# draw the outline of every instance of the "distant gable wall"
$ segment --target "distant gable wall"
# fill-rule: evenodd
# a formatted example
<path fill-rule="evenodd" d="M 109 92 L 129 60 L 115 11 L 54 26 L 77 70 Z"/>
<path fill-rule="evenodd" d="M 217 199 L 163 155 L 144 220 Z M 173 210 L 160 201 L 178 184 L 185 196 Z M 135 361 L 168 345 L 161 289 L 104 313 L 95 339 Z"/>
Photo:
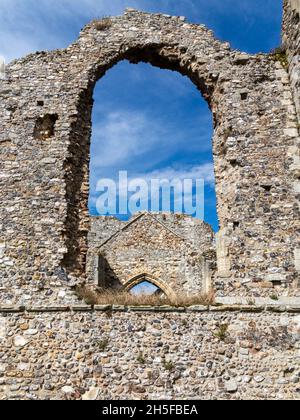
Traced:
<path fill-rule="evenodd" d="M 92 219 L 92 232 L 99 229 L 104 233 L 109 226 L 110 233 L 114 234 L 118 225 L 121 229 L 103 244 L 101 233 L 98 238 L 96 233 L 90 234 L 91 240 L 89 244 L 88 259 L 88 279 L 90 285 L 106 287 L 121 288 L 129 283 L 135 278 L 143 274 L 151 276 L 164 284 L 163 291 L 171 290 L 178 294 L 184 293 L 189 294 L 200 294 L 206 284 L 209 273 L 205 272 L 206 255 L 213 251 L 213 233 L 210 227 L 203 222 L 184 215 L 160 214 L 151 215 L 146 213 L 135 217 L 127 223 L 101 218 Z"/>

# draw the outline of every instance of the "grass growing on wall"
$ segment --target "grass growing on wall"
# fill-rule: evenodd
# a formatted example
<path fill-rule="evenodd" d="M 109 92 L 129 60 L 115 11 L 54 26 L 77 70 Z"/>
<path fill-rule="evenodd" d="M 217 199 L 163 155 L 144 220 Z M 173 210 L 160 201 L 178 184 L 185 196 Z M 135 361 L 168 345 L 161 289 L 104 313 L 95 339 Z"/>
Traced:
<path fill-rule="evenodd" d="M 93 26 L 99 31 L 103 31 L 110 28 L 112 26 L 112 22 L 111 18 L 107 17 L 102 17 L 104 18 L 94 20 L 92 23 Z"/>
<path fill-rule="evenodd" d="M 275 61 L 280 62 L 282 66 L 286 69 L 288 69 L 289 64 L 288 60 L 287 53 L 284 47 L 279 47 L 271 51 L 271 56 L 274 60 Z"/>
<path fill-rule="evenodd" d="M 81 286 L 77 286 L 76 291 L 77 296 L 86 303 L 90 305 L 111 305 L 134 306 L 163 306 L 167 305 L 177 307 L 183 307 L 195 305 L 203 305 L 208 306 L 214 303 L 214 293 L 189 296 L 182 294 L 173 298 L 168 298 L 164 296 L 150 295 L 134 295 L 125 291 L 119 291 L 107 290 L 99 292 L 92 290 L 85 285 Z"/>

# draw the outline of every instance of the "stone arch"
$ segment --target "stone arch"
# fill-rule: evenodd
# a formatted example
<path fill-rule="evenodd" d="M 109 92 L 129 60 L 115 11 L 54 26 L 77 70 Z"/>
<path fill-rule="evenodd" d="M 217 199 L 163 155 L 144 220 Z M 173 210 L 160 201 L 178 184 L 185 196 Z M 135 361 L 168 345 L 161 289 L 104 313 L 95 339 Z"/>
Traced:
<path fill-rule="evenodd" d="M 74 140 L 69 143 L 68 157 L 65 161 L 65 178 L 68 201 L 66 227 L 65 231 L 68 237 L 65 243 L 68 249 L 63 261 L 63 265 L 69 273 L 84 275 L 86 239 L 89 221 L 87 210 L 88 172 L 89 150 L 91 131 L 91 117 L 93 102 L 92 98 L 95 85 L 110 69 L 121 61 L 126 60 L 132 63 L 146 62 L 158 68 L 176 71 L 190 79 L 207 102 L 212 113 L 215 129 L 218 125 L 218 94 L 222 100 L 222 94 L 218 90 L 218 81 L 220 73 L 220 51 L 222 51 L 224 63 L 230 64 L 230 48 L 228 44 L 217 41 L 211 32 L 203 26 L 192 25 L 182 21 L 178 18 L 172 19 L 159 15 L 152 15 L 135 11 L 129 11 L 122 17 L 110 19 L 113 25 L 101 33 L 101 47 L 93 45 L 94 51 L 89 55 L 87 44 L 92 45 L 95 41 L 94 37 L 97 31 L 92 23 L 86 26 L 79 39 L 72 47 L 79 54 L 85 46 L 84 65 L 79 76 L 81 85 L 77 95 L 76 106 L 77 110 L 76 115 L 72 114 L 72 123 L 68 139 L 77 139 L 81 146 L 80 150 L 74 148 Z M 157 36 L 157 22 L 162 25 L 170 24 L 174 32 L 171 37 L 168 32 Z M 134 25 L 134 38 L 128 35 L 128 21 Z M 202 41 L 197 49 L 191 48 L 191 44 L 197 39 Z M 149 20 L 156 23 L 155 27 L 149 29 Z M 77 134 L 79 130 L 82 134 L 80 139 Z M 222 216 L 218 214 L 221 224 Z M 74 203 L 74 196 L 78 199 Z M 123 33 L 123 38 L 118 31 Z M 82 127 L 85 127 L 84 133 Z"/>
<path fill-rule="evenodd" d="M 262 261 L 256 264 L 259 269 L 252 269 L 253 263 L 244 248 L 253 246 L 244 233 L 250 223 L 255 223 L 256 216 L 247 189 L 251 189 L 264 207 L 267 200 L 261 195 L 267 166 L 270 174 L 276 175 L 270 164 L 270 149 L 266 148 L 260 155 L 265 164 L 257 166 L 255 140 L 245 149 L 246 140 L 257 132 L 261 117 L 270 113 L 270 94 L 275 95 L 273 82 L 276 77 L 276 63 L 267 58 L 252 56 L 231 50 L 230 45 L 216 40 L 212 32 L 202 25 L 193 25 L 179 19 L 128 10 L 122 17 L 111 18 L 108 27 L 99 31 L 93 22 L 85 27 L 78 40 L 70 48 L 70 55 L 77 57 L 76 67 L 72 61 L 69 68 L 70 74 L 78 84 L 77 88 L 72 84 L 77 111 L 72 117 L 71 129 L 68 134 L 69 146 L 65 176 L 68 203 L 65 227 L 67 252 L 62 263 L 69 273 L 82 276 L 85 272 L 86 238 L 89 227 L 89 219 L 87 209 L 88 163 L 91 128 L 92 96 L 95 84 L 118 62 L 125 60 L 135 63 L 144 61 L 158 67 L 175 71 L 190 78 L 207 102 L 212 112 L 214 124 L 213 148 L 216 182 L 217 210 L 220 228 L 217 251 L 218 269 L 221 284 L 232 278 L 243 279 L 248 278 L 265 280 L 267 265 L 271 268 L 277 262 L 271 262 L 271 256 L 278 253 L 269 251 L 270 265 Z M 277 130 L 284 133 L 284 127 L 289 125 L 286 110 L 280 110 L 275 102 L 271 105 L 281 114 L 280 125 L 274 130 L 274 120 L 270 119 L 269 136 L 280 138 Z M 269 275 L 271 279 L 290 282 L 295 279 L 295 269 L 293 273 Z M 266 218 L 262 250 L 272 241 L 269 234 L 271 221 Z M 284 249 L 283 254 L 294 261 L 294 249 Z M 244 166 L 251 168 L 246 189 L 243 180 L 249 171 L 243 171 Z M 282 95 L 283 88 L 282 81 L 277 79 L 277 94 Z M 282 232 L 274 233 L 275 242 L 281 242 Z M 285 172 L 282 176 L 282 190 L 287 189 Z M 260 183 L 251 182 L 258 173 L 261 178 Z M 289 188 L 291 201 L 295 200 L 295 193 Z M 259 142 L 265 143 L 264 135 L 259 134 Z M 259 99 L 259 107 L 253 100 L 256 94 Z M 237 231 L 239 235 L 233 244 L 232 239 Z M 249 237 L 258 235 L 254 228 Z M 246 226 L 241 226 L 240 220 L 246 220 Z M 73 147 L 77 140 L 81 149 Z M 241 139 L 238 147 L 236 138 Z"/>
<path fill-rule="evenodd" d="M 76 164 L 68 168 L 74 175 L 66 177 L 66 187 L 78 201 L 69 200 L 65 231 L 70 235 L 65 243 L 68 250 L 62 262 L 68 273 L 83 276 L 85 272 L 86 238 L 89 227 L 89 216 L 87 211 L 88 161 L 91 130 L 92 93 L 95 85 L 109 69 L 122 60 L 137 63 L 143 61 L 164 69 L 170 69 L 190 78 L 206 100 L 212 112 L 214 124 L 213 147 L 216 187 L 217 209 L 220 229 L 217 239 L 218 281 L 217 286 L 223 289 L 232 279 L 245 280 L 265 281 L 267 272 L 270 279 L 291 284 L 297 275 L 294 260 L 294 245 L 281 246 L 286 231 L 278 226 L 278 232 L 274 232 L 274 224 L 270 217 L 266 216 L 259 234 L 262 238 L 260 253 L 268 249 L 268 264 L 263 257 L 253 265 L 250 249 L 254 246 L 252 238 L 258 235 L 255 226 L 258 213 L 253 207 L 265 207 L 271 205 L 263 185 L 272 183 L 273 177 L 278 175 L 278 171 L 274 171 L 270 155 L 284 146 L 279 139 L 286 138 L 285 148 L 293 143 L 286 134 L 289 124 L 286 110 L 273 100 L 270 113 L 270 97 L 282 96 L 286 75 L 278 76 L 277 63 L 267 57 L 252 56 L 231 50 L 230 45 L 216 40 L 212 32 L 202 25 L 190 24 L 180 19 L 129 10 L 122 17 L 112 18 L 107 28 L 99 31 L 93 22 L 85 27 L 76 43 L 71 46 L 70 53 L 83 63 L 77 63 L 73 85 L 77 110 L 76 117 L 72 113 L 72 125 L 68 137 L 71 141 L 67 156 Z M 285 153 L 274 153 L 274 159 L 281 160 L 281 191 L 288 190 L 287 203 L 297 201 L 295 193 L 286 181 L 290 173 L 285 163 Z M 278 245 L 284 258 L 288 257 L 294 268 L 273 276 L 273 267 L 279 265 Z M 264 146 L 270 135 L 278 140 L 277 147 Z M 263 164 L 257 164 L 257 141 L 261 144 L 260 157 Z M 77 137 L 80 147 L 73 158 L 74 141 Z M 276 112 L 280 114 L 276 125 L 273 116 Z M 281 217 L 285 220 L 288 216 L 282 211 Z M 262 124 L 266 133 L 258 130 Z M 260 179 L 258 183 L 253 176 L 252 172 Z M 78 180 L 75 195 L 74 188 Z"/>
<path fill-rule="evenodd" d="M 173 290 L 166 284 L 166 282 L 153 276 L 146 273 L 142 273 L 142 274 L 137 275 L 126 282 L 123 286 L 123 290 L 127 291 L 128 292 L 134 287 L 140 284 L 145 281 L 146 281 L 156 286 L 163 291 L 165 295 L 169 298 L 174 298 L 175 294 Z"/>

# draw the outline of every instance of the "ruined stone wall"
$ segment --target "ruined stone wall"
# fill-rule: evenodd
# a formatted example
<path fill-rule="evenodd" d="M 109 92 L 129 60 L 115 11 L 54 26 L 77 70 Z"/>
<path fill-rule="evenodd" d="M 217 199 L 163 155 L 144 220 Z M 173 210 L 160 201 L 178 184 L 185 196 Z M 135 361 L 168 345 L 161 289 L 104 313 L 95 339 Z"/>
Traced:
<path fill-rule="evenodd" d="M 0 81 L 0 117 L 2 124 L 0 136 L 0 212 L 1 228 L 0 251 L 0 300 L 4 302 L 69 302 L 73 299 L 68 286 L 85 278 L 89 217 L 87 208 L 89 152 L 91 124 L 92 96 L 94 85 L 112 66 L 125 59 L 135 63 L 144 61 L 165 69 L 175 70 L 190 78 L 208 102 L 213 114 L 215 129 L 213 143 L 220 228 L 226 239 L 222 257 L 228 270 L 228 277 L 219 282 L 222 293 L 237 295 L 249 292 L 242 285 L 246 284 L 257 294 L 263 293 L 259 285 L 266 281 L 283 283 L 286 293 L 296 294 L 291 287 L 298 284 L 299 275 L 294 264 L 299 247 L 299 192 L 292 180 L 293 163 L 291 155 L 298 133 L 292 91 L 286 70 L 271 57 L 264 55 L 250 56 L 230 49 L 229 44 L 219 42 L 208 29 L 201 25 L 188 24 L 181 18 L 128 10 L 123 16 L 112 18 L 103 26 L 92 23 L 85 27 L 77 41 L 64 50 L 32 54 L 7 66 L 5 79 Z"/>
<path fill-rule="evenodd" d="M 186 293 L 191 294 L 199 294 L 203 291 L 208 291 L 207 287 L 213 282 L 205 270 L 210 268 L 209 264 L 214 262 L 215 257 L 213 240 L 214 236 L 211 227 L 201 221 L 185 215 L 157 214 L 143 213 L 137 216 L 133 216 L 129 222 L 120 222 L 110 218 L 106 220 L 100 218 L 92 219 L 92 231 L 100 229 L 103 234 L 91 234 L 91 240 L 89 244 L 88 263 L 88 273 L 89 283 L 103 287 L 120 288 L 130 286 L 143 281 L 142 275 L 146 274 L 159 283 L 155 284 L 169 295 Z M 107 236 L 106 232 L 115 233 L 112 237 L 103 242 L 103 237 Z M 116 232 L 118 226 L 122 228 Z M 100 226 L 103 221 L 103 230 Z"/>
<path fill-rule="evenodd" d="M 99 253 L 99 247 L 114 234 L 123 226 L 124 226 L 124 222 L 121 221 L 114 217 L 104 217 L 91 217 L 90 230 L 88 234 L 88 244 L 87 261 L 86 270 L 87 278 L 88 282 L 92 285 L 98 284 L 99 278 L 99 261 L 98 257 Z"/>
<path fill-rule="evenodd" d="M 149 215 L 143 214 L 134 216 L 130 222 L 122 222 L 114 218 L 104 217 L 91 218 L 91 231 L 89 235 L 87 263 L 87 276 L 90 286 L 97 285 L 106 287 L 113 285 L 119 287 L 124 285 L 135 277 L 145 273 L 162 282 L 170 292 L 196 294 L 209 291 L 212 287 L 212 276 L 215 269 L 214 235 L 211 227 L 201 221 L 185 215 L 157 213 Z M 111 240 L 105 243 L 113 234 L 117 234 Z M 128 225 L 128 232 L 121 232 Z"/>
<path fill-rule="evenodd" d="M 299 120 L 300 122 L 300 0 L 285 0 L 284 9 L 284 14 L 283 29 L 282 38 L 284 47 L 286 47 L 288 52 L 290 78 L 295 100 L 296 105 L 298 113 Z"/>
<path fill-rule="evenodd" d="M 155 218 L 182 237 L 191 244 L 194 248 L 198 248 L 199 252 L 204 251 L 209 248 L 213 246 L 214 234 L 212 228 L 206 223 L 198 219 L 189 216 L 184 214 L 160 213 L 154 213 Z"/>
<path fill-rule="evenodd" d="M 93 248 L 94 247 L 98 247 L 106 241 L 122 228 L 127 223 L 114 217 L 104 216 L 100 216 L 98 217 L 91 217 L 91 227 L 89 233 L 89 247 Z"/>
<path fill-rule="evenodd" d="M 300 201 L 300 121 L 300 0 L 285 0 L 284 5 L 284 10 L 283 31 L 282 35 L 283 45 L 287 48 L 287 52 L 289 64 L 289 70 L 290 80 L 293 92 L 293 96 L 296 107 L 298 118 L 298 122 L 297 126 L 299 135 L 295 138 L 294 145 L 290 147 L 289 156 L 293 163 L 292 166 L 292 183 Z M 300 245 L 298 241 L 298 246 L 295 250 L 295 266 L 299 274 L 300 272 Z M 294 109 L 290 108 L 289 112 L 292 113 Z"/>
<path fill-rule="evenodd" d="M 28 308 L 27 312 L 8 313 L 0 309 L 0 399 L 114 399 L 118 400 L 135 399 L 274 399 L 300 399 L 300 371 L 299 348 L 300 318 L 296 308 L 263 311 L 263 308 L 235 308 L 236 312 L 214 308 L 197 308 L 169 313 L 170 309 L 147 311 L 134 308 L 130 311 L 120 308 L 116 311 L 106 312 L 104 308 L 74 307 L 72 311 L 62 308 Z"/>

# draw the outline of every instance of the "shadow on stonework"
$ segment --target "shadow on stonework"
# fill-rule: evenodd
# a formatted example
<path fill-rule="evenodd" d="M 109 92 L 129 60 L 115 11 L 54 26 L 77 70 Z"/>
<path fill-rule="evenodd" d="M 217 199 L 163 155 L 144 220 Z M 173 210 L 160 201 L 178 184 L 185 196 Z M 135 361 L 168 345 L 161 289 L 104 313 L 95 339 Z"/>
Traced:
<path fill-rule="evenodd" d="M 98 288 L 106 290 L 104 289 L 118 290 L 122 289 L 122 284 L 116 273 L 114 271 L 107 260 L 104 255 L 100 254 L 98 257 Z"/>

